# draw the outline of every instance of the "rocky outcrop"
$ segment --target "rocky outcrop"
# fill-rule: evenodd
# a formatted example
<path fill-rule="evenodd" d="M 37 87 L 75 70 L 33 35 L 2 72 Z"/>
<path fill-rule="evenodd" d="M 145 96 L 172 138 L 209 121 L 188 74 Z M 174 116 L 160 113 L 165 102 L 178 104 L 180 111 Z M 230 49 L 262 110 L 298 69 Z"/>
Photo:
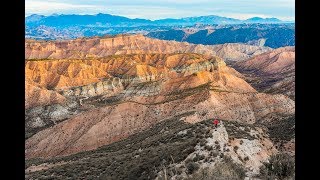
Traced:
<path fill-rule="evenodd" d="M 81 112 L 81 110 L 78 102 L 74 101 L 71 101 L 63 103 L 59 104 L 60 103 L 55 103 L 47 105 L 41 105 L 33 107 L 31 107 L 25 110 L 25 139 L 29 138 L 38 132 L 44 129 L 55 125 Z"/>
<path fill-rule="evenodd" d="M 205 126 L 202 128 L 209 129 L 208 134 L 203 142 L 196 145 L 195 147 L 195 151 L 188 155 L 183 162 L 170 164 L 167 171 L 173 171 L 180 168 L 181 174 L 176 173 L 172 176 L 171 174 L 171 179 L 185 179 L 189 178 L 194 179 L 199 179 L 204 171 L 207 178 L 221 176 L 221 174 L 215 174 L 213 173 L 215 169 L 219 169 L 219 166 L 227 161 L 222 157 L 230 157 L 232 161 L 239 166 L 243 166 L 247 171 L 246 176 L 251 178 L 259 174 L 259 169 L 262 165 L 262 163 L 267 161 L 270 156 L 278 152 L 276 148 L 273 147 L 273 143 L 268 138 L 266 133 L 260 127 L 247 127 L 242 124 L 225 122 L 221 122 L 217 129 L 212 129 Z M 199 166 L 198 173 L 193 173 L 190 178 L 187 167 L 190 162 L 196 161 Z M 164 178 L 164 171 L 159 171 L 156 179 L 160 179 Z M 245 134 L 249 137 L 242 137 L 237 134 Z M 224 169 L 227 171 L 231 171 L 231 169 Z M 233 129 L 233 133 L 229 131 Z"/>
<path fill-rule="evenodd" d="M 25 65 L 25 72 L 27 79 L 33 82 L 38 84 L 42 87 L 49 89 L 63 88 L 88 84 L 94 82 L 98 82 L 100 78 L 110 77 L 103 67 L 99 67 L 99 62 L 93 61 L 83 61 L 85 62 L 74 60 L 57 60 L 53 61 L 27 61 Z"/>
<path fill-rule="evenodd" d="M 294 99 L 295 95 L 295 47 L 284 47 L 265 53 L 255 56 L 247 60 L 235 63 L 232 67 L 245 75 L 247 80 L 256 88 L 264 92 L 273 93 L 283 93 L 289 96 Z"/>
<path fill-rule="evenodd" d="M 272 51 L 255 56 L 245 61 L 239 62 L 236 65 L 240 67 L 244 70 L 256 72 L 261 73 L 272 74 L 276 74 L 281 73 L 284 71 L 294 71 L 295 67 L 295 47 L 282 47 L 284 48 L 279 48 Z"/>
<path fill-rule="evenodd" d="M 48 90 L 44 88 L 39 87 L 35 84 L 33 84 L 28 81 L 26 81 L 25 84 L 25 108 L 27 109 L 31 107 L 48 105 L 51 104 L 57 104 L 62 103 L 66 100 L 65 97 L 54 91 Z"/>
<path fill-rule="evenodd" d="M 251 57 L 264 53 L 268 52 L 272 50 L 272 48 L 261 46 L 248 45 L 244 44 L 236 43 L 225 43 L 227 44 L 220 45 L 216 45 L 212 46 L 213 50 L 214 51 L 215 51 L 217 56 L 221 57 L 227 61 L 238 61 L 245 60 Z"/>

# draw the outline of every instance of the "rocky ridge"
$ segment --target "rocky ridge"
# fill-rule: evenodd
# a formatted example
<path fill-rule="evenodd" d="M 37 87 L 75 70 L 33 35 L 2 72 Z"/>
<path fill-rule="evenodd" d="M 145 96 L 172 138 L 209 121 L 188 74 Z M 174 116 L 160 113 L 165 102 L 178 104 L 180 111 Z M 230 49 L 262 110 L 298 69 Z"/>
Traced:
<path fill-rule="evenodd" d="M 270 140 L 270 136 L 265 127 L 257 125 L 251 125 L 230 121 L 222 120 L 220 125 L 217 129 L 213 128 L 211 119 L 196 123 L 189 123 L 185 122 L 186 115 L 195 113 L 193 112 L 188 112 L 161 122 L 156 124 L 151 128 L 131 136 L 125 139 L 97 149 L 64 157 L 57 157 L 46 160 L 27 160 L 26 167 L 26 179 L 45 178 L 49 176 L 53 178 L 75 178 L 79 176 L 86 178 L 117 179 L 137 179 L 145 177 L 152 179 L 219 179 L 223 178 L 236 179 L 253 179 L 259 177 L 259 169 L 263 163 L 267 162 L 271 155 L 278 153 L 278 151 Z M 140 169 L 144 169 L 143 173 Z"/>
<path fill-rule="evenodd" d="M 236 60 L 245 59 L 264 52 L 270 51 L 272 48 L 247 45 L 245 44 L 231 43 L 219 45 L 212 45 L 192 44 L 184 42 L 170 41 L 149 38 L 139 34 L 135 35 L 117 35 L 112 37 L 96 38 L 79 38 L 74 40 L 44 41 L 26 40 L 25 49 L 25 57 L 30 60 L 35 59 L 73 59 L 96 58 L 112 55 L 135 54 L 140 54 L 161 53 L 165 54 L 176 53 L 197 53 L 207 55 L 217 55 L 222 58 L 228 60 Z"/>
<path fill-rule="evenodd" d="M 255 56 L 244 61 L 240 61 L 232 65 L 235 69 L 245 75 L 247 81 L 251 83 L 254 87 L 260 91 L 264 92 L 273 93 L 282 93 L 287 95 L 294 99 L 295 97 L 295 47 L 283 47 Z"/>

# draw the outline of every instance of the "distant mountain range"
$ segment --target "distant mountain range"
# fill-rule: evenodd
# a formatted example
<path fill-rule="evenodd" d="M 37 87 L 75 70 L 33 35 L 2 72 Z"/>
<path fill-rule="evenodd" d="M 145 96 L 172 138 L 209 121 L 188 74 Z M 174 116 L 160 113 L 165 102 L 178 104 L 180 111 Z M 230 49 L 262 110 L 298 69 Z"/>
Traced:
<path fill-rule="evenodd" d="M 48 26 L 60 27 L 77 26 L 87 26 L 91 25 L 98 26 L 130 26 L 153 25 L 162 26 L 185 25 L 193 25 L 198 23 L 205 24 L 231 24 L 254 23 L 287 23 L 286 21 L 282 21 L 276 18 L 265 18 L 256 17 L 245 20 L 241 20 L 237 19 L 224 17 L 213 15 L 208 16 L 190 17 L 175 19 L 170 18 L 157 20 L 151 20 L 135 18 L 136 19 L 131 19 L 126 17 L 100 13 L 95 15 L 61 15 L 55 14 L 48 16 L 34 14 L 26 17 L 25 21 L 27 26 L 37 26 L 41 25 Z"/>
<path fill-rule="evenodd" d="M 295 28 L 294 24 L 229 24 L 231 25 L 203 26 L 195 26 L 188 28 L 174 28 L 167 30 L 152 31 L 147 34 L 148 38 L 149 37 L 166 40 L 173 40 L 181 42 L 183 41 L 196 44 L 213 45 L 217 44 L 232 43 L 244 43 L 254 45 L 263 46 L 267 46 L 273 48 L 277 48 L 287 46 L 295 46 Z M 255 21 L 254 19 L 251 21 Z"/>
<path fill-rule="evenodd" d="M 85 37 L 100 36 L 122 34 L 142 34 L 154 38 L 166 40 L 185 41 L 190 43 L 211 45 L 229 43 L 245 43 L 253 45 L 266 46 L 274 48 L 285 46 L 294 46 L 295 31 L 295 27 L 294 23 L 290 23 L 274 18 L 265 18 L 255 17 L 245 20 L 223 17 L 213 15 L 209 16 L 189 17 L 177 19 L 170 18 L 157 20 L 152 20 L 135 18 L 135 19 L 107 14 L 100 13 L 95 15 L 61 15 L 55 14 L 48 16 L 34 14 L 25 18 L 25 38 L 50 40 L 63 39 L 72 39 L 80 37 Z"/>

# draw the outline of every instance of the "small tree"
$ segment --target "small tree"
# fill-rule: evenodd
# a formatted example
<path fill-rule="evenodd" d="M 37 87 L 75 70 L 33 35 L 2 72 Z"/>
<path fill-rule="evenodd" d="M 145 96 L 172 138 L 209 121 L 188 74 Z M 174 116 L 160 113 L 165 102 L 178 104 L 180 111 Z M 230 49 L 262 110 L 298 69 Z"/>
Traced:
<path fill-rule="evenodd" d="M 200 166 L 198 166 L 200 165 L 194 162 L 190 162 L 186 164 L 186 167 L 188 171 L 188 174 L 192 174 L 199 169 Z"/>

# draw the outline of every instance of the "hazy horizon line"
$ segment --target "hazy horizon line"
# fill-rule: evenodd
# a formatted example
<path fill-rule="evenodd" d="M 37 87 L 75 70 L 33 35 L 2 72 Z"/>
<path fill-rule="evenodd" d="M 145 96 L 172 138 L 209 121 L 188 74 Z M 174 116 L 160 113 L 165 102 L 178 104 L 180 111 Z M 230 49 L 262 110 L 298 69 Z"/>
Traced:
<path fill-rule="evenodd" d="M 295 19 L 291 20 L 283 20 L 282 18 L 274 17 L 269 17 L 253 16 L 249 18 L 245 19 L 239 19 L 231 17 L 218 15 L 213 15 L 215 14 L 209 15 L 203 15 L 193 16 L 177 17 L 171 17 L 155 19 L 141 18 L 136 18 L 130 17 L 123 15 L 116 14 L 110 13 L 103 13 L 99 12 L 101 13 L 77 13 L 79 14 L 73 13 L 57 13 L 47 14 L 33 13 L 29 15 L 25 14 L 25 18 L 33 15 L 47 16 L 45 17 L 56 15 L 91 15 L 106 14 L 114 16 L 119 16 L 124 17 L 130 19 L 143 19 L 152 21 L 168 19 L 179 19 L 186 18 L 197 17 L 214 16 L 228 18 L 238 20 L 242 20 L 240 21 L 247 20 L 252 18 L 256 18 L 268 19 L 275 18 L 281 21 L 288 22 L 295 22 Z"/>

